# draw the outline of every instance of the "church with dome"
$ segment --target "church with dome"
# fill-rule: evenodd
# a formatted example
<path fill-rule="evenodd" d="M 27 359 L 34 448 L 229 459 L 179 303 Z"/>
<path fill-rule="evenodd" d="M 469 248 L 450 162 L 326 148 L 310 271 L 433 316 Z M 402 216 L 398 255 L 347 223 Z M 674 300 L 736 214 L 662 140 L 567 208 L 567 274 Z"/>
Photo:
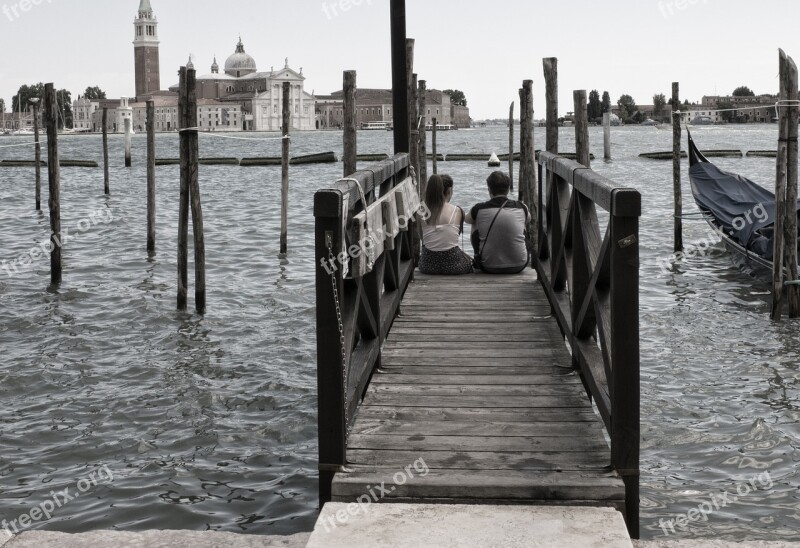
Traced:
<path fill-rule="evenodd" d="M 238 105 L 242 113 L 242 131 L 280 131 L 282 118 L 283 82 L 290 82 L 290 109 L 292 116 L 292 130 L 316 130 L 315 97 L 304 90 L 304 78 L 302 67 L 298 72 L 291 68 L 287 57 L 283 68 L 276 70 L 272 66 L 269 71 L 259 71 L 255 59 L 246 52 L 244 44 L 240 36 L 234 52 L 226 59 L 222 73 L 215 56 L 208 74 L 198 74 L 196 78 L 197 100 L 215 100 L 221 103 Z M 170 91 L 178 92 L 178 85 L 170 87 Z"/>

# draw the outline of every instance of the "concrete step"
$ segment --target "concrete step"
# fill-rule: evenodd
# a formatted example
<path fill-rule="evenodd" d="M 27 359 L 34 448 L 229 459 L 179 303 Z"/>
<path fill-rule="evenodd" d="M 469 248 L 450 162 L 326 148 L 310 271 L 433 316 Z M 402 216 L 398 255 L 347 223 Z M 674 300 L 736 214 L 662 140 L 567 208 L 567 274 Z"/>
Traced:
<path fill-rule="evenodd" d="M 308 548 L 355 548 L 359 547 L 392 548 L 520 547 L 549 547 L 558 546 L 594 548 L 633 548 L 621 514 L 614 509 L 597 507 L 458 505 L 406 504 L 363 504 L 328 503 L 324 506 L 308 544 Z"/>

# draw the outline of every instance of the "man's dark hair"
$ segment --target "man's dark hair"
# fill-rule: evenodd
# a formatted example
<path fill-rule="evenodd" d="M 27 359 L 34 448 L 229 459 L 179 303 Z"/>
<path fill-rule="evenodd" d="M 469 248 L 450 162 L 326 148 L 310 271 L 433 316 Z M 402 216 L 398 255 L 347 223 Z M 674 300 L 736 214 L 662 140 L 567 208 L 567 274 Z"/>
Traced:
<path fill-rule="evenodd" d="M 508 195 L 511 185 L 509 177 L 507 174 L 501 171 L 494 171 L 487 179 L 487 185 L 492 196 Z"/>

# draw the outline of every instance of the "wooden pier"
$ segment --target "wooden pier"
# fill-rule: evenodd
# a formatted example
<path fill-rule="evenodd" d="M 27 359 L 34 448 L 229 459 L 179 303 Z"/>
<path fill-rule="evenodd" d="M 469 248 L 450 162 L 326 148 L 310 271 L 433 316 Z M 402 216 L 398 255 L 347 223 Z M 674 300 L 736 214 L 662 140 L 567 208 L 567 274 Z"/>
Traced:
<path fill-rule="evenodd" d="M 638 539 L 639 386 L 638 243 L 639 192 L 619 186 L 575 162 L 542 151 L 538 158 L 538 236 L 534 261 L 536 270 L 513 276 L 470 275 L 457 277 L 430 277 L 414 272 L 417 227 L 414 215 L 420 202 L 405 153 L 355 173 L 315 195 L 316 236 L 320 502 L 397 502 L 611 506 L 623 512 L 631 536 Z M 605 230 L 600 230 L 596 206 L 608 212 Z"/>

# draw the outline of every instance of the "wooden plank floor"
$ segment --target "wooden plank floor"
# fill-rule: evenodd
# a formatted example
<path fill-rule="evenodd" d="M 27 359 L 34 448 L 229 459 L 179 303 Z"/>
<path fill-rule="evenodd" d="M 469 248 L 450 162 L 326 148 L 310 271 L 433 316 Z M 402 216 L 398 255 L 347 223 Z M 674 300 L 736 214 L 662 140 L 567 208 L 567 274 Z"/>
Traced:
<path fill-rule="evenodd" d="M 488 276 L 436 277 L 417 274 L 404 299 L 401 310 L 382 352 L 382 366 L 372 379 L 347 442 L 347 471 L 335 474 L 332 500 L 340 502 L 354 501 L 372 491 L 388 502 L 502 503 L 624 506 L 624 484 L 609 467 L 610 453 L 601 421 L 594 413 L 578 376 L 570 371 L 571 358 L 533 270 L 516 276 Z"/>

